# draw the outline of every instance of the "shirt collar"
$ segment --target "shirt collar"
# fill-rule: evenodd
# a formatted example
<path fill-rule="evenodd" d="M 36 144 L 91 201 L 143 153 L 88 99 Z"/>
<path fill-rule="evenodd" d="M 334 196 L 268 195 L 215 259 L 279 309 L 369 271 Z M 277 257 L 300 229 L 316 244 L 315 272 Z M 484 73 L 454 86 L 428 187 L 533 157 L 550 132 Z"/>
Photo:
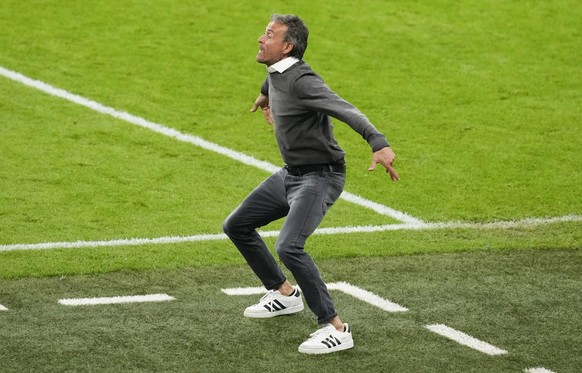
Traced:
<path fill-rule="evenodd" d="M 287 57 L 270 66 L 267 67 L 267 72 L 272 73 L 277 72 L 282 73 L 288 69 L 290 67 L 296 63 L 300 60 L 294 57 Z"/>

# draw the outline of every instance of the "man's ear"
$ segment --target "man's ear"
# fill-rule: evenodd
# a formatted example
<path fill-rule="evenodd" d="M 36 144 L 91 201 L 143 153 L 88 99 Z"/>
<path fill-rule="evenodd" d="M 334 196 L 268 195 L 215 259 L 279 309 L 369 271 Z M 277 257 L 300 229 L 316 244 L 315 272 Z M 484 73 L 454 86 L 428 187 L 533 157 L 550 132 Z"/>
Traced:
<path fill-rule="evenodd" d="M 287 43 L 287 44 L 283 51 L 285 55 L 290 55 L 291 51 L 293 50 L 294 46 L 292 43 L 288 42 Z"/>

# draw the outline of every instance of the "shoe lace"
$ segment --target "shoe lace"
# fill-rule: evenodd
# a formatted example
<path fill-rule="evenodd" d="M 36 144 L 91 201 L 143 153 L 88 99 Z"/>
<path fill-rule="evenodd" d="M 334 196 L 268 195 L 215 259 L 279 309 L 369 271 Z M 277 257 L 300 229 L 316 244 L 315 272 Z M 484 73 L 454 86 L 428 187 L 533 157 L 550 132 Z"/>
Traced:
<path fill-rule="evenodd" d="M 271 310 L 273 309 L 273 302 L 275 299 L 276 295 L 275 290 L 270 290 L 260 299 L 260 303 L 268 305 Z"/>
<path fill-rule="evenodd" d="M 318 339 L 320 335 L 329 333 L 332 331 L 331 328 L 335 329 L 331 324 L 329 324 L 322 328 L 321 328 L 310 334 L 310 336 L 309 340 L 313 340 Z"/>

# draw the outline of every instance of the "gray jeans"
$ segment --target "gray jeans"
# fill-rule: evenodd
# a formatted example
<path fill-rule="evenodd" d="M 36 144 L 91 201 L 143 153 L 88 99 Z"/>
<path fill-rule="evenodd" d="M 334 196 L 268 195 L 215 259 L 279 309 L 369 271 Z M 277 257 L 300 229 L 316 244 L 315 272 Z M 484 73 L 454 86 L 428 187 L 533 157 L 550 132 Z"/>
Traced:
<path fill-rule="evenodd" d="M 276 252 L 283 263 L 291 272 L 303 292 L 307 304 L 317 317 L 319 324 L 326 324 L 337 315 L 333 302 L 317 267 L 310 256 L 303 249 L 308 237 L 315 231 L 329 208 L 341 195 L 345 181 L 345 174 L 340 172 L 322 171 L 314 172 L 299 176 L 290 175 L 285 167 L 261 183 L 227 218 L 223 224 L 223 230 L 239 250 L 255 273 L 267 289 L 277 289 L 285 282 L 286 278 L 267 246 L 255 229 L 281 218 L 287 217 L 276 242 Z"/>

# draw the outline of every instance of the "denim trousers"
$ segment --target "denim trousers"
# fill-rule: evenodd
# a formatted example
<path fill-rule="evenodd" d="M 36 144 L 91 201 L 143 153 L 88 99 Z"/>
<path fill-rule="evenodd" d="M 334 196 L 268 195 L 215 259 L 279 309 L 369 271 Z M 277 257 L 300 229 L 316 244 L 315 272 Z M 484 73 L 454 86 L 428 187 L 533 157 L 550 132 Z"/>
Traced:
<path fill-rule="evenodd" d="M 326 324 L 337 315 L 332 299 L 316 265 L 309 254 L 304 251 L 306 240 L 315 230 L 323 219 L 326 212 L 342 193 L 345 181 L 345 173 L 329 171 L 318 171 L 299 176 L 291 175 L 285 167 L 268 178 L 250 193 L 247 197 L 226 219 L 223 224 L 224 231 L 241 253 L 257 276 L 268 290 L 278 289 L 286 280 L 285 275 L 256 229 L 281 218 L 286 217 L 285 221 L 276 242 L 276 252 L 281 261 L 291 273 L 302 291 L 308 306 L 316 316 L 319 324 Z"/>

